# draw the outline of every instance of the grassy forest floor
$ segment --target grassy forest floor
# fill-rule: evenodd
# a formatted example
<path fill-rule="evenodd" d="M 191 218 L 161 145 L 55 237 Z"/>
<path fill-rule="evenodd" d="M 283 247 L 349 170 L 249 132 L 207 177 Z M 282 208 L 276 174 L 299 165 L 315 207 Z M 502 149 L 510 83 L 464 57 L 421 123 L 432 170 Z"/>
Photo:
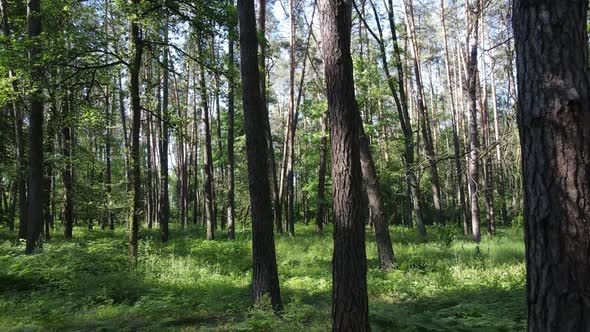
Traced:
<path fill-rule="evenodd" d="M 316 235 L 312 226 L 297 225 L 295 239 L 283 234 L 276 239 L 279 274 L 285 310 L 278 319 L 269 307 L 250 308 L 249 283 L 251 279 L 250 236 L 249 231 L 239 231 L 235 242 L 226 241 L 224 231 L 217 234 L 219 240 L 205 242 L 202 230 L 172 230 L 169 244 L 160 245 L 158 230 L 143 231 L 139 263 L 135 269 L 130 269 L 127 262 L 125 232 L 121 227 L 116 232 L 75 228 L 74 240 L 66 241 L 58 236 L 45 245 L 42 254 L 25 256 L 23 246 L 14 246 L 15 235 L 0 227 L 0 331 L 69 330 L 109 330 L 252 331 L 328 331 L 331 323 L 331 265 L 332 243 L 331 230 L 327 228 L 323 236 Z M 464 239 L 459 228 L 430 227 L 427 240 L 417 239 L 416 230 L 394 227 L 392 231 L 398 270 L 386 273 L 379 270 L 374 237 L 367 230 L 368 280 L 371 325 L 374 331 L 524 331 L 526 318 L 524 246 L 520 229 L 502 228 L 494 238 L 484 236 L 477 255 L 474 243 Z"/>

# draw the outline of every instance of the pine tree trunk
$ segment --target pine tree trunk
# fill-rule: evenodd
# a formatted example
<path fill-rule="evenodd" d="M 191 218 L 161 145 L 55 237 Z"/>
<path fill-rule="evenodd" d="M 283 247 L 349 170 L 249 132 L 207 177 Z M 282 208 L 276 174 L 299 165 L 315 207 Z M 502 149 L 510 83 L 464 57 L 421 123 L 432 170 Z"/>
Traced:
<path fill-rule="evenodd" d="M 495 215 L 493 197 L 493 172 L 492 157 L 491 153 L 486 152 L 482 159 L 483 159 L 483 168 L 484 174 L 483 179 L 484 199 L 486 211 L 486 221 L 489 235 L 495 235 Z M 480 94 L 480 117 L 482 137 L 482 150 L 486 151 L 491 143 L 490 138 L 489 113 L 488 103 L 487 82 L 487 71 L 485 57 L 482 57 L 482 80 L 478 79 L 479 90 Z M 485 26 L 483 6 L 482 4 L 479 14 L 481 22 L 481 48 L 485 50 Z"/>
<path fill-rule="evenodd" d="M 208 97 L 205 79 L 205 67 L 201 65 L 200 72 L 201 108 L 201 114 L 205 136 L 204 153 L 204 163 L 203 165 L 205 178 L 204 181 L 204 195 L 206 207 L 207 229 L 207 240 L 214 240 L 215 224 L 215 212 L 213 206 L 213 201 L 212 168 L 211 133 L 209 117 Z M 203 52 L 203 40 L 198 41 L 199 52 Z"/>
<path fill-rule="evenodd" d="M 227 206 L 228 239 L 232 240 L 235 239 L 235 199 L 234 194 L 235 190 L 234 167 L 234 128 L 235 106 L 235 80 L 234 78 L 236 74 L 234 62 L 235 61 L 234 50 L 234 37 L 230 35 L 228 39 L 228 46 L 229 68 L 230 73 L 228 85 L 227 118 L 228 125 L 227 138 L 228 164 L 228 183 Z M 235 26 L 230 26 L 230 33 L 235 33 Z M 234 1 L 230 0 L 230 5 L 233 6 Z"/>
<path fill-rule="evenodd" d="M 518 85 L 518 120 L 521 141 L 523 177 L 525 238 L 527 275 L 528 330 L 532 332 L 541 331 L 590 331 L 590 290 L 588 283 L 590 276 L 590 191 L 590 81 L 589 76 L 587 19 L 588 1 L 556 1 L 540 0 L 535 2 L 516 0 L 513 4 L 513 23 L 516 45 Z"/>
<path fill-rule="evenodd" d="M 479 27 L 479 18 L 480 2 L 477 0 L 477 9 L 472 8 L 468 0 L 466 1 L 468 16 L 468 24 L 470 32 L 470 53 L 468 67 L 468 84 L 469 102 L 468 121 L 469 143 L 470 150 L 469 154 L 468 173 L 469 174 L 468 181 L 470 189 L 471 211 L 471 222 L 473 238 L 476 243 L 479 243 L 481 238 L 480 230 L 479 189 L 478 191 L 479 181 L 479 141 L 477 125 L 477 83 L 478 71 L 477 66 Z"/>
<path fill-rule="evenodd" d="M 274 213 L 274 220 L 277 233 L 282 233 L 282 213 L 281 198 L 279 188 L 277 173 L 277 166 L 276 166 L 269 115 L 268 113 L 266 81 L 266 0 L 258 0 L 258 6 L 257 22 L 258 26 L 258 35 L 260 39 L 258 43 L 258 49 L 259 55 L 258 60 L 258 64 L 260 72 L 260 86 L 261 96 L 265 110 L 265 129 L 267 145 L 269 152 L 269 163 L 272 189 Z"/>
<path fill-rule="evenodd" d="M 433 201 L 435 212 L 435 221 L 439 224 L 444 224 L 444 213 L 442 208 L 440 178 L 439 177 L 434 145 L 432 137 L 431 124 L 430 117 L 424 101 L 424 91 L 420 68 L 420 56 L 414 21 L 414 13 L 412 0 L 404 0 L 404 5 L 408 29 L 410 33 L 410 38 L 413 54 L 413 64 L 416 83 L 416 101 L 419 117 L 421 131 L 424 142 L 424 146 L 431 176 L 431 185 Z"/>
<path fill-rule="evenodd" d="M 268 149 L 265 131 L 265 121 L 267 117 L 260 89 L 260 73 L 258 68 L 256 24 L 254 10 L 254 0 L 238 0 L 242 88 L 248 169 L 250 200 L 252 219 L 252 246 L 253 268 L 252 299 L 254 303 L 261 301 L 265 296 L 269 297 L 275 310 L 281 310 L 282 306 L 276 260 L 273 230 L 273 218 L 272 211 L 268 208 L 271 203 L 271 198 L 269 182 Z"/>
<path fill-rule="evenodd" d="M 324 112 L 322 116 L 321 122 L 322 126 L 322 136 L 320 144 L 320 160 L 318 178 L 318 204 L 316 216 L 316 233 L 323 233 L 323 226 L 326 212 L 325 211 L 326 204 L 325 200 L 325 192 L 326 172 L 327 164 L 326 160 L 327 148 L 327 140 L 328 112 Z"/>
<path fill-rule="evenodd" d="M 440 0 L 442 28 L 443 32 L 445 60 L 445 67 L 447 79 L 447 86 L 451 110 L 451 118 L 453 141 L 453 154 L 457 185 L 458 197 L 462 214 L 464 233 L 466 236 L 468 233 L 468 223 L 469 217 L 465 200 L 465 190 L 461 165 L 460 150 L 460 144 L 457 127 L 457 110 L 455 106 L 455 95 L 451 80 L 450 61 L 448 41 L 446 26 L 444 0 Z"/>
<path fill-rule="evenodd" d="M 42 52 L 39 45 L 39 41 L 35 39 L 40 35 L 42 30 L 41 23 L 41 5 L 40 0 L 28 0 L 28 35 L 33 41 L 29 49 L 29 57 L 31 64 L 31 76 L 30 111 L 29 124 L 30 136 L 29 171 L 30 169 L 27 223 L 27 234 L 26 253 L 30 254 L 41 247 L 41 236 L 43 225 L 43 171 L 44 165 L 43 152 L 43 111 L 44 105 L 42 88 L 44 71 L 41 62 Z"/>
<path fill-rule="evenodd" d="M 493 103 L 494 125 L 494 137 L 496 144 L 496 170 L 498 177 L 498 192 L 500 200 L 501 218 L 501 224 L 506 225 L 508 221 L 508 217 L 506 201 L 506 197 L 504 169 L 502 156 L 501 149 L 500 132 L 499 125 L 499 115 L 497 103 L 496 85 L 495 78 L 494 70 L 492 70 L 491 75 L 492 95 Z"/>
<path fill-rule="evenodd" d="M 141 66 L 143 47 L 138 20 L 138 18 L 132 18 L 130 25 L 130 37 L 132 54 L 131 57 L 131 62 L 129 70 L 130 74 L 130 89 L 132 116 L 131 164 L 131 186 L 133 194 L 133 200 L 131 205 L 129 222 L 128 237 L 128 250 L 130 258 L 135 262 L 137 261 L 140 222 L 142 213 L 141 176 L 140 142 L 141 118 L 141 112 L 140 85 L 139 78 Z M 139 10 L 139 5 L 142 0 L 131 0 L 131 5 L 134 10 Z"/>
<path fill-rule="evenodd" d="M 10 102 L 6 104 L 7 114 L 14 116 L 15 140 L 15 159 L 16 163 L 15 178 L 15 185 L 13 188 L 18 191 L 19 211 L 19 233 L 18 237 L 22 239 L 26 238 L 27 232 L 27 197 L 26 187 L 27 169 L 25 159 L 25 153 L 23 127 L 23 117 L 22 112 L 15 102 Z M 7 0 L 0 0 L 0 11 L 3 36 L 9 41 L 12 33 L 10 27 L 8 7 Z M 11 88 L 13 92 L 17 93 L 17 83 L 14 77 L 14 72 L 10 69 L 8 71 L 8 77 L 12 84 Z M 15 222 L 14 218 L 15 214 L 11 212 L 8 219 L 10 229 L 13 230 Z M 11 211 L 17 210 L 11 208 Z M 16 202 L 16 195 L 14 197 Z"/>
<path fill-rule="evenodd" d="M 169 220 L 170 216 L 169 185 L 168 160 L 169 134 L 169 118 L 168 114 L 169 96 L 168 48 L 166 46 L 163 51 L 163 58 L 162 62 L 163 66 L 162 107 L 160 111 L 161 124 L 160 141 L 160 145 L 161 149 L 160 154 L 160 179 L 161 183 L 160 188 L 160 217 L 159 217 L 161 241 L 164 243 L 168 241 L 169 235 Z M 164 24 L 164 42 L 168 44 L 168 20 Z"/>
<path fill-rule="evenodd" d="M 323 56 L 327 89 L 328 108 L 330 113 L 334 224 L 334 236 L 332 309 L 333 331 L 369 331 L 366 269 L 365 236 L 362 207 L 362 180 L 360 160 L 358 120 L 359 112 L 354 95 L 353 65 L 350 52 L 351 32 L 351 2 L 340 2 L 325 0 L 320 2 L 321 30 L 323 45 Z"/>
<path fill-rule="evenodd" d="M 365 133 L 359 111 L 357 122 L 358 126 L 360 149 L 360 153 L 361 169 L 366 191 L 371 218 L 371 222 L 374 227 L 375 234 L 380 265 L 383 270 L 390 270 L 394 268 L 395 260 L 388 223 L 385 218 L 381 203 L 382 201 L 374 162 L 371 153 L 369 145 L 369 140 Z"/>

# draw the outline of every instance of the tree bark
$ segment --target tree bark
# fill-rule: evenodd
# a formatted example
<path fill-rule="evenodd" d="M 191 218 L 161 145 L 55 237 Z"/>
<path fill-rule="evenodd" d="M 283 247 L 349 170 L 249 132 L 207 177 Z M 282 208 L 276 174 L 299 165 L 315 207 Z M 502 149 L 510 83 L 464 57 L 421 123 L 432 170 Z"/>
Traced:
<path fill-rule="evenodd" d="M 63 127 L 62 131 L 63 139 L 63 153 L 65 161 L 65 166 L 63 174 L 64 188 L 64 218 L 63 222 L 64 226 L 64 237 L 71 240 L 72 236 L 74 219 L 73 210 L 73 181 L 74 183 L 72 140 L 72 127 L 71 120 L 72 122 L 71 107 L 71 92 L 67 90 L 63 103 Z"/>
<path fill-rule="evenodd" d="M 240 39 L 242 94 L 244 113 L 244 124 L 246 135 L 246 143 L 248 166 L 250 201 L 252 220 L 252 240 L 253 274 L 252 299 L 254 303 L 261 301 L 265 295 L 269 297 L 275 310 L 281 310 L 282 306 L 276 260 L 273 230 L 273 217 L 272 212 L 269 208 L 271 201 L 268 173 L 268 149 L 265 131 L 265 119 L 267 115 L 261 95 L 260 86 L 260 73 L 257 67 L 258 63 L 257 50 L 257 35 L 254 8 L 254 0 L 239 0 L 238 4 Z"/>
<path fill-rule="evenodd" d="M 267 146 L 269 153 L 269 161 L 273 200 L 274 214 L 274 220 L 277 233 L 282 233 L 282 213 L 281 198 L 279 188 L 276 165 L 269 118 L 267 101 L 266 97 L 267 93 L 266 84 L 266 14 L 266 0 L 258 0 L 258 11 L 257 18 L 259 42 L 258 43 L 258 50 L 259 54 L 258 61 L 258 65 L 260 73 L 260 86 L 261 96 L 265 110 L 265 131 Z"/>
<path fill-rule="evenodd" d="M 590 277 L 590 192 L 590 85 L 588 59 L 588 34 L 586 29 L 588 1 L 582 0 L 564 2 L 543 0 L 533 2 L 529 1 L 515 0 L 513 4 L 513 23 L 516 45 L 518 88 L 518 120 L 521 141 L 524 196 L 525 243 L 527 274 L 528 331 L 590 331 L 590 287 L 587 282 Z"/>
<path fill-rule="evenodd" d="M 235 239 L 235 201 L 234 194 L 235 190 L 234 167 L 234 128 L 235 106 L 235 69 L 234 60 L 235 62 L 234 49 L 234 38 L 235 28 L 232 24 L 229 29 L 228 44 L 229 70 L 228 86 L 227 117 L 228 125 L 227 140 L 228 162 L 228 180 L 227 209 L 228 239 L 232 240 Z M 234 0 L 230 0 L 230 5 L 234 6 Z"/>
<path fill-rule="evenodd" d="M 465 189 L 461 165 L 461 156 L 460 144 L 457 127 L 457 111 L 455 105 L 455 95 L 451 80 L 450 61 L 448 41 L 448 37 L 446 28 L 445 9 L 444 4 L 445 0 L 440 0 L 442 28 L 444 43 L 445 63 L 445 67 L 447 79 L 447 86 L 450 102 L 453 143 L 454 163 L 456 176 L 458 196 L 462 215 L 462 222 L 465 236 L 469 233 L 468 224 L 469 217 L 465 198 Z"/>
<path fill-rule="evenodd" d="M 142 213 L 141 176 L 140 144 L 141 114 L 141 101 L 139 91 L 140 87 L 139 76 L 141 68 L 143 45 L 138 19 L 137 17 L 132 17 L 130 25 L 131 56 L 130 73 L 130 88 L 132 115 L 131 167 L 131 186 L 133 194 L 133 199 L 130 210 L 128 242 L 128 250 L 130 258 L 135 262 L 137 261 L 140 222 Z M 130 0 L 133 11 L 138 11 L 141 0 Z"/>
<path fill-rule="evenodd" d="M 479 141 L 477 125 L 477 79 L 478 75 L 477 62 L 479 30 L 479 12 L 481 9 L 480 0 L 476 0 L 477 2 L 476 8 L 472 8 L 470 4 L 470 0 L 466 0 L 468 22 L 470 54 L 468 66 L 468 82 L 469 103 L 468 120 L 469 142 L 470 150 L 469 154 L 468 173 L 469 174 L 468 181 L 470 189 L 471 211 L 471 222 L 473 238 L 476 243 L 479 243 L 481 238 L 480 230 L 479 189 L 478 191 L 479 179 Z"/>
<path fill-rule="evenodd" d="M 32 41 L 29 50 L 29 57 L 31 65 L 31 85 L 32 90 L 30 94 L 30 116 L 29 120 L 30 138 L 29 169 L 30 169 L 29 192 L 27 223 L 27 234 L 26 253 L 30 254 L 41 248 L 41 235 L 43 224 L 43 137 L 43 93 L 41 87 L 43 83 L 43 74 L 44 70 L 41 61 L 42 53 L 38 37 L 41 33 L 42 29 L 41 22 L 41 0 L 29 0 L 27 13 L 28 21 L 28 36 Z"/>
<path fill-rule="evenodd" d="M 27 235 L 27 191 L 26 187 L 27 177 L 27 170 L 25 158 L 25 152 L 23 126 L 23 115 L 21 110 L 15 102 L 10 102 L 5 105 L 7 106 L 8 114 L 12 114 L 14 118 L 15 138 L 15 150 L 16 154 L 15 159 L 16 163 L 15 182 L 18 193 L 19 211 L 19 228 L 18 237 L 23 240 Z M 2 29 L 3 34 L 6 40 L 10 40 L 12 33 L 10 27 L 8 4 L 6 0 L 0 0 L 0 9 Z M 17 83 L 14 79 L 14 73 L 10 68 L 8 71 L 8 77 L 12 82 L 12 90 L 16 95 L 17 91 Z M 14 213 L 9 221 L 10 229 L 14 228 Z"/>
<path fill-rule="evenodd" d="M 324 112 L 322 116 L 321 122 L 322 126 L 322 136 L 320 144 L 320 161 L 318 177 L 318 204 L 316 216 L 316 233 L 323 233 L 323 225 L 326 213 L 325 210 L 326 205 L 325 198 L 326 167 L 327 165 L 326 159 L 327 147 L 327 140 L 328 112 Z"/>
<path fill-rule="evenodd" d="M 203 165 L 205 178 L 204 181 L 204 195 L 206 207 L 207 229 L 206 240 L 214 240 L 215 224 L 214 217 L 216 217 L 214 212 L 213 203 L 212 168 L 211 164 L 212 162 L 211 135 L 209 116 L 208 97 L 205 79 L 205 67 L 201 65 L 200 72 L 201 108 L 201 114 L 205 136 L 204 149 L 204 163 Z M 203 40 L 199 40 L 198 43 L 199 52 L 203 52 Z"/>
<path fill-rule="evenodd" d="M 493 175 L 492 154 L 488 152 L 482 157 L 484 174 L 483 178 L 484 200 L 486 212 L 486 221 L 489 235 L 495 235 L 495 215 L 493 197 Z M 489 112 L 487 86 L 487 71 L 485 57 L 482 56 L 482 79 L 477 80 L 479 87 L 478 89 L 480 94 L 480 118 L 482 137 L 482 150 L 486 151 L 491 143 L 490 138 Z M 483 5 L 480 6 L 479 16 L 481 21 L 480 25 L 481 29 L 481 38 L 482 42 L 481 48 L 485 50 L 485 41 L 486 37 L 485 32 L 485 25 Z"/>
<path fill-rule="evenodd" d="M 426 229 L 423 222 L 420 200 L 420 189 L 416 177 L 414 167 L 415 156 L 414 155 L 414 134 L 412 129 L 412 125 L 408 110 L 408 101 L 405 86 L 405 73 L 402 66 L 401 57 L 401 51 L 397 38 L 397 30 L 393 13 L 393 4 L 391 0 L 388 0 L 386 7 L 390 29 L 391 30 L 394 53 L 394 61 L 398 77 L 397 81 L 398 87 L 394 86 L 395 80 L 390 72 L 382 29 L 380 21 L 376 19 L 376 26 L 379 34 L 374 33 L 364 18 L 363 21 L 364 25 L 379 45 L 380 52 L 379 53 L 389 90 L 393 97 L 398 115 L 404 138 L 404 151 L 403 155 L 404 167 L 406 175 L 406 182 L 417 227 L 421 236 L 426 236 Z M 375 17 L 379 17 L 377 10 L 373 2 L 370 2 Z"/>
<path fill-rule="evenodd" d="M 374 162 L 370 151 L 369 140 L 365 133 L 359 111 L 357 120 L 360 146 L 360 153 L 361 169 L 366 191 L 371 219 L 371 222 L 374 227 L 375 234 L 380 265 L 383 270 L 390 270 L 394 268 L 395 260 L 388 223 L 385 217 L 381 204 L 382 201 Z"/>
<path fill-rule="evenodd" d="M 169 96 L 169 88 L 168 49 L 165 45 L 163 52 L 163 58 L 162 62 L 163 66 L 162 107 L 160 111 L 161 124 L 160 141 L 160 179 L 161 183 L 160 188 L 160 218 L 159 216 L 161 243 L 168 242 L 169 234 L 169 220 L 170 216 L 169 185 L 168 158 L 169 134 L 169 118 L 168 114 Z M 164 27 L 164 42 L 168 44 L 168 21 L 166 20 Z"/>
<path fill-rule="evenodd" d="M 500 133 L 499 122 L 499 115 L 497 103 L 496 84 L 495 79 L 494 66 L 492 66 L 491 77 L 492 99 L 493 110 L 494 118 L 494 137 L 496 145 L 496 158 L 497 162 L 496 166 L 496 170 L 498 177 L 498 192 L 500 200 L 501 218 L 501 224 L 504 225 L 508 222 L 508 217 L 506 201 L 506 195 L 504 169 L 502 154 L 501 149 Z"/>
<path fill-rule="evenodd" d="M 327 89 L 328 110 L 330 114 L 334 222 L 334 234 L 332 306 L 333 331 L 369 331 L 367 283 L 366 278 L 367 268 L 365 246 L 365 237 L 362 207 L 362 180 L 360 160 L 358 119 L 359 113 L 354 95 L 353 63 L 350 52 L 351 34 L 351 1 L 322 0 L 320 4 L 321 30 L 323 45 L 323 56 Z"/>
<path fill-rule="evenodd" d="M 432 137 L 432 133 L 430 119 L 424 100 L 423 82 L 422 82 L 420 66 L 420 56 L 414 20 L 414 12 L 412 0 L 403 0 L 408 28 L 410 35 L 410 39 L 413 55 L 413 64 L 416 83 L 416 103 L 418 111 L 421 131 L 424 142 L 424 146 L 427 160 L 429 166 L 431 178 L 431 185 L 434 209 L 435 209 L 435 221 L 439 224 L 444 224 L 444 213 L 442 208 L 440 179 L 439 177 L 434 145 Z"/>

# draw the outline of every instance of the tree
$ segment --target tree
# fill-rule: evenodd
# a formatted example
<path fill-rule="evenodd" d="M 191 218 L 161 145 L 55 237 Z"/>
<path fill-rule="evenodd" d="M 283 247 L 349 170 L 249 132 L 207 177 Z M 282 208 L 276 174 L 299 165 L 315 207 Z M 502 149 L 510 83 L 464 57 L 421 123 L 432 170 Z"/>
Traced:
<path fill-rule="evenodd" d="M 168 60 L 169 51 L 167 45 L 163 50 L 163 58 L 162 62 L 163 70 L 162 101 L 162 106 L 160 111 L 161 117 L 160 146 L 160 177 L 161 181 L 160 190 L 160 213 L 159 217 L 161 240 L 164 243 L 168 241 L 169 231 L 170 205 L 168 186 L 169 181 L 168 168 L 168 152 L 169 130 L 169 118 L 168 114 L 169 96 L 169 83 Z M 164 43 L 168 43 L 168 22 L 166 22 L 164 26 Z"/>
<path fill-rule="evenodd" d="M 128 247 L 129 255 L 133 260 L 137 259 L 138 250 L 139 230 L 142 212 L 141 177 L 140 142 L 141 118 L 141 101 L 139 93 L 140 86 L 139 77 L 142 63 L 143 43 L 140 31 L 139 22 L 139 7 L 141 0 L 130 0 L 132 6 L 133 12 L 130 25 L 130 36 L 132 55 L 129 69 L 130 75 L 130 87 L 132 118 L 131 164 L 131 186 L 133 194 L 130 210 L 128 242 Z"/>
<path fill-rule="evenodd" d="M 316 233 L 323 233 L 323 226 L 325 215 L 325 210 L 326 206 L 325 197 L 326 168 L 327 140 L 328 113 L 324 112 L 321 119 L 322 135 L 320 145 L 320 162 L 318 174 L 318 204 L 316 216 Z"/>
<path fill-rule="evenodd" d="M 387 56 L 386 45 L 383 36 L 383 29 L 379 20 L 376 18 L 377 35 L 363 17 L 364 16 L 360 16 L 364 24 L 368 31 L 373 37 L 379 46 L 379 55 L 389 90 L 394 99 L 400 126 L 403 132 L 404 144 L 403 158 L 407 188 L 408 193 L 407 198 L 412 206 L 417 227 L 421 236 L 426 236 L 426 229 L 423 220 L 420 199 L 420 189 L 415 170 L 414 139 L 414 134 L 408 108 L 408 101 L 405 86 L 405 78 L 406 74 L 402 65 L 401 54 L 402 52 L 397 39 L 396 25 L 393 12 L 393 5 L 391 0 L 388 0 L 386 7 L 392 38 L 394 53 L 394 61 L 397 73 L 397 89 L 395 86 L 395 80 L 389 69 L 389 62 Z M 378 11 L 373 2 L 370 2 L 375 17 L 378 17 Z M 360 13 L 356 7 L 357 13 Z"/>
<path fill-rule="evenodd" d="M 468 86 L 469 101 L 468 120 L 469 144 L 470 149 L 468 167 L 468 181 L 470 192 L 471 220 L 472 232 L 475 242 L 479 244 L 481 237 L 480 231 L 479 186 L 479 140 L 477 126 L 477 86 L 478 72 L 477 65 L 479 30 L 479 14 L 482 9 L 481 0 L 476 0 L 476 6 L 472 7 L 469 0 L 466 1 L 468 23 L 469 47 L 470 47 L 468 67 L 468 78 L 467 82 Z"/>
<path fill-rule="evenodd" d="M 582 331 L 590 329 L 590 292 L 587 281 L 590 276 L 590 223 L 590 185 L 590 82 L 588 74 L 588 34 L 586 29 L 588 1 L 583 0 L 560 2 L 543 0 L 534 2 L 515 0 L 513 4 L 513 24 L 516 44 L 518 91 L 518 122 L 521 141 L 524 196 L 524 211 L 527 279 L 528 331 Z"/>
<path fill-rule="evenodd" d="M 467 236 L 469 231 L 469 227 L 468 223 L 469 219 L 465 197 L 465 189 L 463 181 L 463 175 L 460 156 L 460 144 L 457 127 L 457 111 L 455 105 L 455 95 L 451 81 L 450 58 L 449 53 L 448 38 L 446 24 L 446 16 L 444 4 L 445 0 L 440 0 L 441 17 L 441 21 L 444 43 L 444 51 L 445 67 L 447 79 L 446 81 L 447 85 L 448 94 L 450 101 L 451 115 L 452 135 L 453 141 L 454 163 L 456 176 L 458 197 L 462 214 L 464 235 Z"/>
<path fill-rule="evenodd" d="M 274 310 L 281 310 L 282 306 L 276 260 L 273 230 L 273 218 L 272 211 L 268 208 L 271 203 L 268 174 L 268 149 L 265 134 L 265 108 L 260 92 L 260 74 L 258 68 L 256 21 L 254 11 L 254 0 L 238 0 L 242 88 L 242 97 L 244 112 L 244 124 L 246 135 L 246 141 L 250 202 L 252 221 L 252 240 L 253 274 L 252 297 L 254 303 L 261 301 L 264 296 L 269 296 Z"/>
<path fill-rule="evenodd" d="M 361 169 L 367 195 L 369 208 L 371 213 L 372 222 L 374 226 L 376 240 L 380 265 L 382 269 L 389 270 L 394 268 L 395 260 L 388 223 L 385 217 L 382 207 L 382 200 L 379 188 L 379 183 L 373 158 L 371 154 L 369 143 L 369 139 L 366 134 L 360 116 L 360 112 L 358 112 L 358 117 L 357 121 L 359 136 Z"/>
<path fill-rule="evenodd" d="M 13 101 L 6 104 L 8 115 L 14 116 L 16 164 L 15 167 L 16 169 L 15 188 L 18 192 L 19 210 L 19 238 L 26 238 L 27 232 L 27 213 L 26 166 L 23 126 L 23 113 L 17 103 Z M 9 17 L 8 0 L 0 0 L 1 25 L 4 38 L 9 41 L 12 35 Z M 16 94 L 18 90 L 16 78 L 12 69 L 8 71 L 8 77 L 12 82 L 11 86 L 12 92 Z M 14 226 L 14 220 L 11 216 L 9 222 L 12 229 Z"/>
<path fill-rule="evenodd" d="M 199 78 L 201 94 L 201 116 L 203 123 L 203 128 L 205 135 L 203 172 L 205 176 L 204 183 L 205 210 L 207 221 L 207 240 L 213 240 L 214 238 L 216 214 L 214 207 L 212 166 L 212 157 L 211 134 L 209 116 L 208 97 L 205 78 L 205 67 L 202 65 L 200 69 L 200 78 Z M 199 38 L 198 45 L 199 53 L 203 54 L 202 44 L 204 41 Z"/>
<path fill-rule="evenodd" d="M 30 96 L 30 116 L 29 120 L 30 140 L 30 155 L 29 153 L 30 166 L 29 195 L 27 221 L 27 236 L 26 253 L 32 253 L 41 246 L 41 240 L 40 236 L 42 232 L 43 222 L 43 172 L 44 168 L 43 159 L 43 113 L 44 105 L 42 88 L 41 87 L 43 79 L 43 66 L 41 61 L 42 53 L 38 38 L 42 31 L 41 20 L 41 0 L 29 0 L 27 13 L 28 19 L 28 36 L 31 40 L 31 45 L 29 49 L 29 56 L 31 65 L 30 74 L 32 89 Z"/>
<path fill-rule="evenodd" d="M 431 184 L 432 194 L 435 211 L 435 219 L 437 223 L 444 224 L 444 217 L 441 199 L 441 188 L 431 129 L 430 117 L 424 101 L 424 90 L 421 76 L 420 59 L 420 55 L 414 20 L 414 12 L 412 0 L 404 0 L 404 5 L 406 16 L 406 20 L 410 36 L 411 47 L 413 55 L 413 63 L 416 86 L 416 102 L 418 110 L 421 132 L 424 140 L 425 150 L 431 174 Z"/>
<path fill-rule="evenodd" d="M 63 214 L 64 236 L 67 239 L 72 238 L 72 234 L 74 221 L 74 212 L 73 191 L 74 175 L 72 145 L 72 134 L 73 130 L 71 125 L 72 117 L 70 114 L 71 100 L 71 95 L 70 91 L 67 91 L 63 103 L 63 127 L 62 131 L 63 141 L 63 154 L 65 161 L 65 165 L 63 173 L 64 193 L 64 200 L 65 198 Z"/>
<path fill-rule="evenodd" d="M 326 88 L 331 129 L 331 145 L 334 222 L 334 235 L 332 309 L 333 331 L 369 331 L 367 285 L 366 276 L 367 272 L 362 204 L 362 183 L 359 142 L 359 128 L 357 124 L 359 113 L 354 94 L 353 65 L 350 52 L 351 34 L 351 19 L 352 1 L 321 0 L 320 6 L 320 16 Z"/>
<path fill-rule="evenodd" d="M 272 190 L 274 213 L 274 219 L 277 233 L 281 233 L 283 229 L 281 219 L 282 218 L 281 197 L 279 190 L 273 144 L 272 139 L 272 133 L 270 125 L 270 121 L 268 112 L 267 99 L 266 76 L 267 75 L 266 64 L 266 51 L 267 47 L 266 36 L 266 0 L 258 0 L 258 11 L 257 24 L 259 40 L 258 45 L 259 56 L 258 59 L 258 63 L 260 74 L 260 84 L 261 96 L 265 110 L 266 137 L 269 154 L 269 161 Z"/>
<path fill-rule="evenodd" d="M 231 240 L 235 239 L 235 179 L 234 144 L 234 129 L 235 107 L 235 62 L 234 49 L 235 27 L 233 23 L 230 23 L 228 41 L 228 55 L 229 75 L 228 83 L 227 118 L 228 127 L 227 134 L 228 169 L 227 217 L 228 231 L 228 238 Z M 230 5 L 234 7 L 234 1 L 230 0 Z"/>

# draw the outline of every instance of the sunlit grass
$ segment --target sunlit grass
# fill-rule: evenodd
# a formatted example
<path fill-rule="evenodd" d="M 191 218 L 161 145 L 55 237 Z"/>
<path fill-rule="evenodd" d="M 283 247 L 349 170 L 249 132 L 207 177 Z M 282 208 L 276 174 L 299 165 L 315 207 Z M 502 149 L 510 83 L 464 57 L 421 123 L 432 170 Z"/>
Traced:
<path fill-rule="evenodd" d="M 330 312 L 332 238 L 329 226 L 322 236 L 316 235 L 312 226 L 297 225 L 297 235 L 293 238 L 283 235 L 276 238 L 278 266 L 285 311 L 277 318 L 268 306 L 250 308 L 251 256 L 250 232 L 239 231 L 237 241 L 226 241 L 224 232 L 218 232 L 218 241 L 204 241 L 202 229 L 173 230 L 168 244 L 160 245 L 158 230 L 143 230 L 138 266 L 131 270 L 126 255 L 126 238 L 122 227 L 114 232 L 79 228 L 74 233 L 75 240 L 66 241 L 58 235 L 38 255 L 26 256 L 22 245 L 14 246 L 13 235 L 0 228 L 0 330 L 184 330 L 231 330 L 324 331 L 330 329 Z M 392 231 L 397 269 L 388 273 L 379 270 L 374 239 L 371 230 L 367 231 L 368 276 L 371 324 L 374 330 L 429 331 L 506 331 L 525 330 L 524 275 L 524 248 L 521 231 L 501 228 L 495 238 L 484 236 L 478 250 L 473 242 L 463 237 L 460 229 L 430 227 L 428 239 L 419 239 L 415 230 L 395 227 Z"/>

